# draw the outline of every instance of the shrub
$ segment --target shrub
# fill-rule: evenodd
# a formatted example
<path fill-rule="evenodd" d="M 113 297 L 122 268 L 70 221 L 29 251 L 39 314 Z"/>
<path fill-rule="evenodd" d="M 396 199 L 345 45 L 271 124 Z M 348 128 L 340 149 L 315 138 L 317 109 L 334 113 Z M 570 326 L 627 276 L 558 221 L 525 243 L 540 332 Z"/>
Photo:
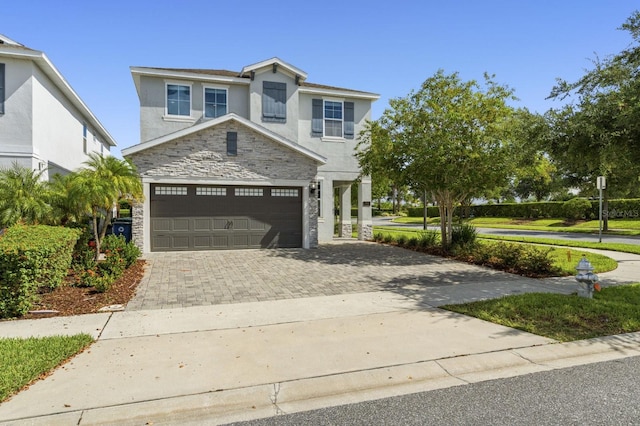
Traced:
<path fill-rule="evenodd" d="M 376 232 L 373 237 L 373 240 L 377 242 L 379 242 L 383 241 L 384 237 L 384 235 L 380 232 Z"/>
<path fill-rule="evenodd" d="M 62 284 L 71 264 L 73 248 L 79 236 L 79 231 L 67 228 L 37 225 L 35 226 L 15 226 L 8 229 L 0 239 L 0 317 L 6 318 L 25 314 L 31 307 L 36 298 L 40 288 L 55 288 Z"/>
<path fill-rule="evenodd" d="M 452 245 L 455 247 L 471 247 L 475 245 L 477 237 L 477 233 L 476 229 L 473 225 L 467 224 L 463 224 L 454 226 L 452 230 Z"/>
<path fill-rule="evenodd" d="M 382 241 L 385 243 L 391 243 L 395 241 L 394 237 L 390 234 L 385 234 Z"/>
<path fill-rule="evenodd" d="M 407 240 L 407 236 L 402 234 L 396 238 L 396 242 L 398 246 L 403 247 L 406 245 Z"/>
<path fill-rule="evenodd" d="M 570 200 L 563 203 L 562 209 L 563 213 L 563 217 L 570 221 L 575 221 L 582 218 L 589 217 L 590 212 L 592 205 L 590 201 L 585 199 L 579 198 L 575 198 Z"/>
<path fill-rule="evenodd" d="M 418 246 L 418 237 L 415 237 L 415 236 L 408 239 L 406 246 L 409 247 L 413 248 Z"/>
<path fill-rule="evenodd" d="M 553 265 L 553 261 L 549 255 L 552 249 L 544 249 L 536 247 L 514 243 L 484 243 L 476 246 L 472 251 L 471 256 L 474 263 L 491 267 L 527 276 L 537 277 L 552 276 L 558 273 L 557 269 Z"/>
<path fill-rule="evenodd" d="M 96 266 L 95 253 L 95 249 L 89 245 L 92 237 L 90 230 L 86 227 L 81 233 L 74 247 L 72 265 L 75 269 L 80 271 L 93 268 Z"/>
<path fill-rule="evenodd" d="M 425 231 L 420 231 L 418 234 L 418 245 L 423 248 L 427 248 L 436 246 L 439 242 L 439 233 L 436 231 L 429 230 Z"/>

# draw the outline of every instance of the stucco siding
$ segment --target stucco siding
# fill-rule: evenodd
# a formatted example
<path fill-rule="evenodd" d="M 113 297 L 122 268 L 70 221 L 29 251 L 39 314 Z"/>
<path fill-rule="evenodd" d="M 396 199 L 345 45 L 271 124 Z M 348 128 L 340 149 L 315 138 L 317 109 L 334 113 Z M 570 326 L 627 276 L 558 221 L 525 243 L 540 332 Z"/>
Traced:
<path fill-rule="evenodd" d="M 371 101 L 345 98 L 341 98 L 344 101 L 354 102 L 354 115 L 355 135 L 354 139 L 327 140 L 317 136 L 312 136 L 311 130 L 312 108 L 312 99 L 322 99 L 322 96 L 299 93 L 299 103 L 300 112 L 298 124 L 299 128 L 299 138 L 297 139 L 299 144 L 327 158 L 327 163 L 319 168 L 319 171 L 332 172 L 340 171 L 345 172 L 350 172 L 358 174 L 360 169 L 357 160 L 354 155 L 359 133 L 365 126 L 366 120 L 370 120 Z M 337 181 L 342 178 L 336 178 Z"/>
<path fill-rule="evenodd" d="M 227 112 L 234 113 L 245 118 L 249 118 L 248 97 L 248 85 L 211 83 L 206 81 L 199 81 L 163 78 L 158 77 L 140 76 L 140 130 L 142 143 L 192 126 L 197 123 L 208 120 L 204 115 L 204 91 L 205 87 L 223 88 L 227 90 Z M 183 84 L 191 87 L 191 109 L 190 116 L 174 117 L 166 115 L 166 83 L 173 84 Z"/>
<path fill-rule="evenodd" d="M 267 69 L 256 72 L 255 77 L 250 86 L 250 120 L 290 140 L 294 141 L 298 141 L 298 120 L 299 108 L 297 87 L 295 84 L 295 79 L 281 72 L 273 73 L 272 68 Z M 274 122 L 264 121 L 262 117 L 262 101 L 263 83 L 264 81 L 281 83 L 285 83 L 287 88 L 286 97 L 286 122 Z"/>
<path fill-rule="evenodd" d="M 0 158 L 13 158 L 13 154 L 32 154 L 32 127 L 33 121 L 32 98 L 32 78 L 33 66 L 32 61 L 0 58 L 0 62 L 5 64 L 5 113 L 0 115 Z"/>

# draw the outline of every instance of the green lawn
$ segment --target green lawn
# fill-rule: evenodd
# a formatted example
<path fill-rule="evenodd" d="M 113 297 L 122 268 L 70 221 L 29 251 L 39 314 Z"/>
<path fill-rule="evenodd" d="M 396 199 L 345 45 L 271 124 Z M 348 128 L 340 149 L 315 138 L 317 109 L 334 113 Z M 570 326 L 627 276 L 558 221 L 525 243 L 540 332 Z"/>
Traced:
<path fill-rule="evenodd" d="M 50 371 L 77 353 L 81 351 L 94 341 L 87 333 L 74 336 L 59 336 L 39 338 L 17 339 L 0 339 L 0 358 L 1 362 L 0 375 L 0 402 L 17 392 L 25 386 L 44 374 Z"/>
<path fill-rule="evenodd" d="M 480 234 L 479 237 L 484 239 L 509 241 L 560 246 L 597 249 L 624 252 L 636 254 L 640 254 L 640 245 L 615 243 L 605 243 L 565 240 L 548 238 L 528 237 L 514 237 Z"/>
<path fill-rule="evenodd" d="M 441 308 L 561 341 L 570 341 L 640 331 L 640 283 L 636 284 L 606 288 L 594 294 L 594 299 L 581 298 L 576 295 L 568 295 L 534 293 L 512 296 L 507 296 L 502 298 L 459 305 L 448 305 Z"/>
<path fill-rule="evenodd" d="M 547 231 L 555 231 L 585 233 L 597 233 L 599 229 L 599 221 L 595 220 L 580 222 L 574 225 L 568 225 L 564 223 L 563 219 L 543 219 L 529 220 L 505 218 L 482 217 L 464 221 L 478 227 L 490 228 L 513 229 Z M 609 221 L 609 229 L 608 233 L 623 235 L 640 235 L 640 219 L 613 219 Z M 394 219 L 394 222 L 406 224 L 423 224 L 423 219 L 419 217 L 401 217 Z M 428 223 L 436 225 L 439 224 L 439 218 L 428 218 Z"/>
<path fill-rule="evenodd" d="M 617 268 L 617 262 L 606 256 L 588 252 L 581 251 L 578 249 L 573 249 L 557 247 L 549 247 L 551 250 L 550 256 L 554 261 L 554 265 L 561 269 L 565 275 L 574 275 L 576 272 L 575 268 L 582 255 L 585 254 L 594 267 L 594 273 L 600 273 L 610 271 Z M 374 233 L 380 233 L 397 237 L 403 235 L 409 238 L 418 236 L 423 231 L 411 228 L 383 227 L 375 227 Z M 564 245 L 562 240 L 547 240 L 554 241 L 560 245 Z M 483 235 L 479 242 L 481 243 L 486 236 Z M 514 239 L 513 242 L 523 242 L 518 239 Z M 638 248 L 640 252 L 640 246 L 633 246 Z M 537 243 L 534 240 L 530 243 Z M 579 248 L 579 245 L 573 246 Z M 604 247 L 597 247 L 604 249 Z"/>

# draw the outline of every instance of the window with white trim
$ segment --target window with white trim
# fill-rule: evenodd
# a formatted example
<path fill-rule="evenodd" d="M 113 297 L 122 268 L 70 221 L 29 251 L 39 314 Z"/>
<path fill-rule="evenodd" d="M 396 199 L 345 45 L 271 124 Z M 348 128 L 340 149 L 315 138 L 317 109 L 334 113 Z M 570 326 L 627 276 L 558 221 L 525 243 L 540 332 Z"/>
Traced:
<path fill-rule="evenodd" d="M 191 112 L 191 87 L 187 85 L 174 84 L 166 83 L 166 111 L 167 115 L 186 116 L 190 116 Z"/>
<path fill-rule="evenodd" d="M 206 87 L 204 90 L 204 114 L 206 118 L 216 118 L 226 114 L 227 112 L 227 89 L 221 88 L 213 88 Z"/>
<path fill-rule="evenodd" d="M 273 188 L 275 189 L 271 189 L 271 196 L 276 197 L 298 197 L 299 195 L 299 190 L 290 188 L 289 189 L 277 188 Z"/>
<path fill-rule="evenodd" d="M 187 187 L 183 187 L 169 186 L 166 187 L 162 186 L 156 186 L 154 192 L 155 190 L 155 195 L 187 195 Z"/>
<path fill-rule="evenodd" d="M 327 137 L 336 137 L 343 138 L 343 102 L 324 100 L 324 135 Z"/>
<path fill-rule="evenodd" d="M 261 188 L 235 188 L 235 196 L 263 196 L 263 189 Z"/>
<path fill-rule="evenodd" d="M 226 196 L 226 188 L 220 187 L 196 187 L 196 196 Z"/>

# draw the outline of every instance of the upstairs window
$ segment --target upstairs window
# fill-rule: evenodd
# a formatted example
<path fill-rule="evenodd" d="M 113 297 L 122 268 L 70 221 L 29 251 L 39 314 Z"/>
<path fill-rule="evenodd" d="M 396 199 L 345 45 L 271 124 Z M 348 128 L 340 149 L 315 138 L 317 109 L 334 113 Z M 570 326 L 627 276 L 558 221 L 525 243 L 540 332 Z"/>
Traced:
<path fill-rule="evenodd" d="M 216 118 L 226 114 L 227 112 L 227 90 L 219 88 L 205 88 L 204 91 L 205 118 Z"/>
<path fill-rule="evenodd" d="M 312 136 L 320 137 L 353 139 L 355 130 L 354 121 L 354 103 L 335 100 L 312 99 L 312 128 L 311 130 Z"/>
<path fill-rule="evenodd" d="M 167 84 L 167 103 L 166 101 L 168 115 L 186 116 L 190 116 L 191 103 L 190 86 L 174 84 Z"/>
<path fill-rule="evenodd" d="M 327 137 L 336 137 L 343 138 L 343 106 L 342 102 L 328 101 L 324 101 L 324 135 Z"/>
<path fill-rule="evenodd" d="M 286 83 L 270 82 L 264 80 L 263 84 L 262 107 L 263 121 L 274 122 L 286 122 Z"/>

